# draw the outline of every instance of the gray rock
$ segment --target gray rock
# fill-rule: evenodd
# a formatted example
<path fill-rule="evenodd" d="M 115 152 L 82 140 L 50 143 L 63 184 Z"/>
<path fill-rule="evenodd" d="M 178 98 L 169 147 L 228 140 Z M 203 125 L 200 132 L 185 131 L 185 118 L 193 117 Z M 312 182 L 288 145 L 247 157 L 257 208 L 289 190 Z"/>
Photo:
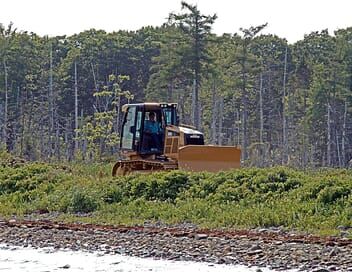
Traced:
<path fill-rule="evenodd" d="M 337 247 L 335 247 L 330 251 L 329 256 L 330 257 L 332 257 L 337 255 L 342 251 Z"/>
<path fill-rule="evenodd" d="M 198 240 L 207 239 L 208 237 L 208 235 L 206 234 L 195 234 L 195 236 L 194 236 L 196 240 Z"/>
<path fill-rule="evenodd" d="M 114 230 L 97 230 L 91 229 L 75 231 L 69 231 L 62 229 L 45 229 L 32 226 L 27 228 L 11 227 L 0 224 L 0 240 L 2 244 L 37 247 L 66 248 L 73 250 L 82 250 L 104 254 L 116 253 L 142 257 L 153 257 L 174 260 L 203 261 L 211 263 L 240 264 L 259 267 L 271 267 L 278 270 L 299 269 L 305 271 L 352 271 L 347 268 L 352 268 L 352 251 L 350 245 L 344 246 L 329 246 L 318 244 L 298 243 L 288 243 L 283 240 L 277 240 L 264 241 L 259 237 L 249 237 L 245 235 L 234 237 L 217 237 L 202 233 L 194 234 L 190 228 L 194 226 L 186 225 L 185 231 L 191 235 L 178 236 L 169 231 L 158 233 L 149 233 L 145 231 L 137 231 L 121 232 Z M 279 231 L 274 229 L 262 229 L 263 234 Z M 153 223 L 148 223 L 152 227 Z"/>
<path fill-rule="evenodd" d="M 247 252 L 247 255 L 252 256 L 253 255 L 257 255 L 262 253 L 264 252 L 260 249 L 256 249 L 258 250 L 252 250 Z"/>
<path fill-rule="evenodd" d="M 262 250 L 262 247 L 258 244 L 253 245 L 250 249 L 251 251 Z"/>

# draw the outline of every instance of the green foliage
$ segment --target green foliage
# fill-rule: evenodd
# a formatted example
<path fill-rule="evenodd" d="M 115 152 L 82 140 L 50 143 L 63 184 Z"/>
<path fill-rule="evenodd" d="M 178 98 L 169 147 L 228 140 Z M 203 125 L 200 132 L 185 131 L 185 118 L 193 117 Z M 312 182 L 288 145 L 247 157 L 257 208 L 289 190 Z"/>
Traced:
<path fill-rule="evenodd" d="M 98 201 L 95 196 L 89 195 L 86 191 L 81 188 L 76 188 L 72 193 L 69 204 L 67 208 L 68 212 L 81 213 L 86 213 L 95 211 L 98 207 L 99 206 Z"/>
<path fill-rule="evenodd" d="M 135 97 L 128 91 L 122 91 L 121 86 L 125 80 L 129 80 L 129 76 L 118 75 L 120 76 L 109 75 L 109 85 L 112 85 L 112 89 L 106 86 L 101 90 L 94 93 L 93 95 L 97 100 L 98 112 L 96 112 L 91 116 L 87 117 L 80 129 L 77 129 L 78 136 L 76 140 L 86 141 L 87 145 L 87 150 L 89 157 L 93 157 L 96 162 L 103 157 L 106 151 L 115 150 L 119 142 L 119 136 L 116 126 L 116 119 L 120 118 L 119 114 L 120 110 L 120 103 L 121 97 L 127 98 L 129 100 Z"/>
<path fill-rule="evenodd" d="M 94 113 L 93 117 L 88 117 L 85 122 L 81 129 L 78 129 L 79 136 L 77 140 L 87 141 L 87 146 L 88 152 L 96 161 L 103 156 L 103 146 L 113 147 L 118 145 L 119 140 L 118 136 L 113 130 L 114 122 L 116 115 L 114 111 L 109 111 L 105 112 L 99 113 Z"/>
<path fill-rule="evenodd" d="M 13 214 L 21 215 L 38 211 L 56 211 L 62 213 L 64 217 L 72 218 L 72 214 L 79 214 L 79 220 L 88 220 L 92 222 L 120 224 L 131 224 L 142 223 L 146 220 L 161 221 L 168 223 L 192 222 L 205 227 L 245 228 L 279 226 L 304 230 L 316 233 L 336 233 L 338 226 L 351 227 L 352 212 L 352 196 L 351 171 L 329 169 L 305 172 L 281 167 L 261 169 L 253 168 L 214 173 L 189 173 L 181 171 L 159 172 L 146 175 L 139 174 L 122 177 L 110 178 L 111 165 L 73 165 L 69 168 L 64 165 L 55 166 L 43 163 L 24 163 L 23 165 L 11 167 L 7 166 L 0 168 L 0 215 L 5 216 Z M 82 215 L 90 218 L 81 219 Z"/>
<path fill-rule="evenodd" d="M 0 194 L 8 194 L 16 192 L 27 192 L 36 189 L 40 185 L 45 182 L 51 181 L 49 182 L 54 183 L 60 181 L 60 175 L 55 176 L 55 169 L 51 166 L 45 164 L 37 163 L 33 163 L 31 164 L 27 164 L 21 167 L 13 168 L 8 167 L 0 168 Z"/>
<path fill-rule="evenodd" d="M 104 196 L 105 201 L 109 203 L 120 202 L 123 200 L 134 200 L 142 198 L 146 200 L 155 201 L 153 200 L 164 201 L 169 201 L 173 202 L 180 193 L 189 187 L 188 175 L 182 172 L 176 171 L 171 173 L 163 174 L 157 173 L 155 174 L 139 176 L 140 175 L 123 178 L 116 179 L 116 184 L 111 185 L 107 191 L 105 198 Z"/>
<path fill-rule="evenodd" d="M 41 37 L 33 33 L 16 30 L 12 23 L 6 27 L 0 23 L 0 103 L 4 112 L 6 88 L 8 101 L 6 126 L 2 126 L 2 132 L 1 147 L 30 160 L 71 160 L 80 156 L 85 160 L 91 161 L 116 155 L 118 139 L 116 135 L 121 124 L 121 105 L 133 101 L 155 101 L 178 102 L 181 123 L 190 123 L 194 120 L 204 132 L 206 140 L 223 144 L 241 144 L 244 164 L 262 167 L 285 164 L 295 167 L 335 166 L 346 167 L 350 159 L 351 147 L 345 143 L 352 130 L 347 124 L 351 116 L 352 27 L 341 29 L 331 36 L 327 30 L 313 32 L 293 44 L 288 44 L 287 40 L 270 34 L 260 35 L 266 24 L 240 29 L 239 33 L 216 35 L 211 31 L 217 15 L 204 15 L 196 5 L 181 2 L 180 13 L 170 13 L 168 22 L 161 27 L 144 27 L 136 31 L 121 31 L 110 33 L 100 30 L 93 29 L 70 36 Z M 75 102 L 73 89 L 77 82 L 78 95 L 79 143 L 75 140 L 74 122 Z M 52 128 L 51 114 L 45 114 L 52 105 L 56 109 L 54 122 L 60 130 Z M 48 84 L 51 78 L 55 97 L 48 96 Z M 283 135 L 283 120 L 287 120 L 287 135 Z M 282 144 L 283 136 L 287 136 L 287 145 Z M 332 124 L 328 132 L 327 124 Z"/>
<path fill-rule="evenodd" d="M 320 202 L 324 204 L 329 204 L 333 203 L 339 199 L 344 197 L 348 197 L 351 193 L 351 188 L 335 186 L 331 186 L 333 187 L 326 187 L 322 190 L 319 193 L 317 199 Z"/>
<path fill-rule="evenodd" d="M 0 166 L 5 167 L 10 167 L 15 168 L 20 166 L 23 165 L 24 161 L 23 159 L 17 158 L 12 155 L 4 150 L 3 151 L 0 147 Z"/>

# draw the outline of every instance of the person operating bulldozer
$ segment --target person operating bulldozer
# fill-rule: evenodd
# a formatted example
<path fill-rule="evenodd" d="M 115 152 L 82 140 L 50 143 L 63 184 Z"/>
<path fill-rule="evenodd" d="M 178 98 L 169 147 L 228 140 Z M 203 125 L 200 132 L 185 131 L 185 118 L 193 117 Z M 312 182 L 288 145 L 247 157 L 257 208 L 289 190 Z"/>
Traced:
<path fill-rule="evenodd" d="M 149 120 L 145 120 L 144 126 L 144 130 L 146 134 L 146 135 L 150 136 L 151 140 L 151 143 L 150 148 L 156 148 L 159 150 L 161 150 L 162 146 L 162 131 L 160 125 L 160 123 L 156 121 L 156 116 L 155 112 L 150 112 L 149 115 Z"/>

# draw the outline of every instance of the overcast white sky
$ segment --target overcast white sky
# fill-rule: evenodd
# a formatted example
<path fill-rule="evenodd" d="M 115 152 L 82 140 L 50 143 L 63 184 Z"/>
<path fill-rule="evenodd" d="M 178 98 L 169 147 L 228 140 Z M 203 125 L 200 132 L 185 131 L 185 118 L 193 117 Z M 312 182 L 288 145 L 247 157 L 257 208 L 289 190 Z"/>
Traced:
<path fill-rule="evenodd" d="M 92 28 L 103 29 L 109 32 L 121 30 L 135 30 L 148 25 L 159 26 L 166 21 L 169 12 L 181 12 L 181 0 L 175 0 L 38 0 L 0 0 L 0 23 L 7 25 L 11 20 L 18 30 L 24 30 L 42 35 L 71 35 Z M 311 32 L 328 28 L 330 33 L 339 28 L 352 27 L 352 0 L 224 0 L 189 0 L 185 2 L 197 5 L 202 14 L 208 15 L 217 14 L 218 18 L 213 26 L 213 32 L 218 34 L 239 32 L 240 27 L 246 28 L 259 25 L 268 22 L 268 26 L 263 33 L 270 33 L 286 39 L 291 43 L 301 39 Z"/>

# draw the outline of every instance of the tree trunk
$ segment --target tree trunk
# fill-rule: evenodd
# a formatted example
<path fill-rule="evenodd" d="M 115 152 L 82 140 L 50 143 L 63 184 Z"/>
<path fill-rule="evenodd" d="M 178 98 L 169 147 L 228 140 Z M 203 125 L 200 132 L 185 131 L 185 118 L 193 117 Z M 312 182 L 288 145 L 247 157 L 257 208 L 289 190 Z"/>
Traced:
<path fill-rule="evenodd" d="M 46 158 L 46 154 L 45 145 L 44 141 L 40 141 L 40 158 L 43 160 L 47 159 Z M 44 135 L 44 127 L 43 122 L 40 122 L 39 127 L 39 134 L 42 140 L 45 136 Z"/>
<path fill-rule="evenodd" d="M 91 63 L 91 67 L 93 76 L 94 84 L 95 89 L 94 92 L 98 92 L 98 86 L 96 81 L 96 77 L 94 69 L 94 66 L 92 62 Z M 95 112 L 98 112 L 98 99 L 96 96 L 95 100 L 95 104 L 94 102 L 93 108 Z"/>
<path fill-rule="evenodd" d="M 244 44 L 243 49 L 243 58 L 241 63 L 242 75 L 242 95 L 241 99 L 242 105 L 242 153 L 242 159 L 245 161 L 247 158 L 248 136 L 248 104 L 249 106 L 247 91 L 247 72 L 246 65 L 247 53 L 247 49 L 246 44 Z"/>
<path fill-rule="evenodd" d="M 50 63 L 49 82 L 49 109 L 50 123 L 49 136 L 50 158 L 52 158 L 54 156 L 55 152 L 55 144 L 53 140 L 54 138 L 54 107 L 53 88 L 53 74 L 52 47 L 52 43 L 50 46 Z"/>
<path fill-rule="evenodd" d="M 75 80 L 74 86 L 75 108 L 75 131 L 74 136 L 75 134 L 75 138 L 74 143 L 75 141 L 74 153 L 76 153 L 77 152 L 79 147 L 78 132 L 78 92 L 77 75 L 77 63 L 76 60 L 74 64 Z"/>
<path fill-rule="evenodd" d="M 309 143 L 308 130 L 308 126 L 307 121 L 305 118 L 304 121 L 303 126 L 304 124 L 303 131 L 303 157 L 302 161 L 303 163 L 303 167 L 306 168 L 308 164 L 309 156 L 308 152 L 309 150 Z M 306 115 L 307 103 L 307 92 L 304 92 L 303 109 L 304 112 L 303 113 L 304 119 Z"/>
<path fill-rule="evenodd" d="M 198 124 L 197 128 L 198 130 L 202 130 L 202 117 L 203 107 L 202 100 L 201 102 L 198 98 L 198 109 L 197 114 Z"/>
<path fill-rule="evenodd" d="M 265 158 L 263 140 L 264 124 L 263 105 L 263 75 L 261 72 L 260 76 L 260 80 L 259 97 L 260 116 L 260 133 L 259 137 L 260 145 L 260 153 L 259 166 L 263 166 L 265 163 Z"/>
<path fill-rule="evenodd" d="M 20 148 L 19 153 L 22 158 L 23 155 L 23 146 L 24 140 L 25 122 L 25 108 L 24 108 L 26 104 L 27 100 L 26 99 L 26 95 L 24 95 L 21 97 L 20 108 L 20 120 L 21 124 L 20 137 Z"/>
<path fill-rule="evenodd" d="M 86 160 L 87 154 L 86 155 L 87 151 L 87 139 L 85 133 L 83 136 L 82 134 L 84 141 L 83 139 L 82 148 L 82 156 L 84 161 Z M 82 128 L 85 124 L 84 123 L 84 119 L 83 108 L 81 110 L 81 126 Z"/>
<path fill-rule="evenodd" d="M 216 131 L 217 113 L 217 96 L 215 82 L 213 82 L 212 100 L 212 115 L 211 132 L 211 142 L 212 144 L 216 144 Z"/>
<path fill-rule="evenodd" d="M 196 81 L 194 78 L 193 82 L 192 95 L 192 117 L 191 115 L 192 120 L 192 124 L 197 128 L 197 120 L 196 120 L 198 115 L 197 110 L 198 110 L 197 107 L 198 106 L 197 104 L 196 91 L 197 93 L 196 86 Z"/>
<path fill-rule="evenodd" d="M 184 122 L 185 114 L 185 107 L 184 109 L 185 103 L 185 95 L 183 90 L 179 89 L 178 94 L 178 101 L 179 119 L 180 123 Z"/>
<path fill-rule="evenodd" d="M 96 77 L 93 64 L 91 61 L 91 66 L 93 78 L 95 90 L 96 93 L 98 90 L 98 85 L 97 87 Z"/>
<path fill-rule="evenodd" d="M 341 169 L 342 165 L 342 162 L 340 149 L 338 135 L 337 129 L 335 132 L 336 134 L 336 143 L 337 153 L 339 166 Z"/>
<path fill-rule="evenodd" d="M 224 116 L 223 107 L 224 101 L 222 96 L 221 96 L 218 103 L 219 107 L 219 131 L 218 136 L 219 134 L 219 138 L 218 142 L 220 146 L 221 145 L 223 144 L 223 122 Z"/>
<path fill-rule="evenodd" d="M 233 105 L 234 105 L 232 115 L 233 113 L 233 121 L 231 125 L 232 134 L 231 137 L 232 141 L 232 145 L 237 145 L 237 140 L 236 142 L 237 134 L 237 123 L 236 125 L 237 121 L 237 114 L 236 116 L 237 111 L 235 107 L 235 101 L 232 101 Z"/>
<path fill-rule="evenodd" d="M 288 152 L 287 130 L 286 110 L 286 79 L 287 59 L 287 47 L 286 47 L 284 64 L 283 83 L 283 88 L 282 107 L 282 126 L 283 132 L 282 130 L 283 136 L 283 140 L 282 159 L 282 164 L 287 164 Z"/>
<path fill-rule="evenodd" d="M 260 80 L 259 97 L 260 115 L 260 144 L 264 143 L 263 142 L 263 134 L 264 126 L 263 109 L 263 76 L 261 72 L 260 76 Z"/>
<path fill-rule="evenodd" d="M 247 158 L 248 137 L 248 112 L 247 108 L 248 102 L 247 103 L 247 98 L 246 96 L 243 103 L 244 107 L 242 114 L 242 144 L 243 160 L 246 160 Z"/>
<path fill-rule="evenodd" d="M 235 127 L 236 135 L 235 144 L 236 146 L 240 146 L 240 125 L 241 117 L 240 112 L 237 108 L 234 112 L 234 120 L 236 121 L 235 123 Z"/>
<path fill-rule="evenodd" d="M 65 150 L 65 160 L 67 161 L 71 161 L 71 146 L 69 138 L 69 133 L 71 129 L 72 124 L 70 118 L 67 118 L 65 124 L 64 136 Z"/>
<path fill-rule="evenodd" d="M 200 78 L 201 69 L 200 56 L 201 51 L 200 46 L 200 39 L 198 34 L 196 34 L 195 37 L 194 41 L 195 41 L 194 47 L 195 53 L 195 58 L 194 77 L 195 75 L 194 82 L 194 94 L 195 116 L 194 125 L 196 128 L 200 128 L 200 121 L 201 123 L 200 112 L 199 96 Z M 195 18 L 195 33 L 199 33 L 199 27 L 200 27 L 199 23 L 199 18 L 197 15 Z"/>
<path fill-rule="evenodd" d="M 330 104 L 328 101 L 327 108 L 327 166 L 330 167 L 331 165 L 331 119 L 330 108 Z"/>
<path fill-rule="evenodd" d="M 55 142 L 56 157 L 58 161 L 61 161 L 61 150 L 60 135 L 60 131 L 59 122 L 57 122 L 56 125 L 56 133 L 55 138 L 56 144 Z"/>
<path fill-rule="evenodd" d="M 5 97 L 4 114 L 3 133 L 3 142 L 5 146 L 6 151 L 7 149 L 7 144 L 8 138 L 7 134 L 8 118 L 8 79 L 7 68 L 5 60 L 3 60 L 3 64 L 5 77 Z"/>
<path fill-rule="evenodd" d="M 346 150 L 345 146 L 346 136 L 346 131 L 347 113 L 347 101 L 345 101 L 344 106 L 344 111 L 343 126 L 342 135 L 341 144 L 342 166 L 345 167 L 346 165 Z"/>
<path fill-rule="evenodd" d="M 120 136 L 121 136 L 120 133 L 120 126 L 121 110 L 121 95 L 118 95 L 116 109 L 116 133 Z"/>

